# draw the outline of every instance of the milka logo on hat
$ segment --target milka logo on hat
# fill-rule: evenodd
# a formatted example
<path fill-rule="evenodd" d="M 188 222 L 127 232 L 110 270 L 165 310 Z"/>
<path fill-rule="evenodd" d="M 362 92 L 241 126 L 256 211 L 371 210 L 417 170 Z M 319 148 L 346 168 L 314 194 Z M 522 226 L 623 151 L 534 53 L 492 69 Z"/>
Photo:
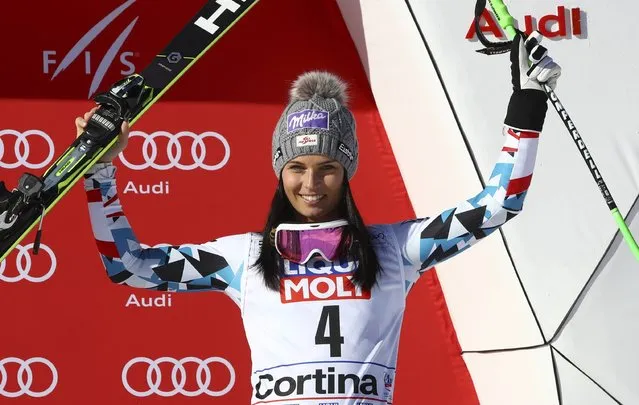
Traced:
<path fill-rule="evenodd" d="M 318 143 L 318 139 L 317 135 L 313 134 L 309 135 L 300 135 L 296 137 L 296 145 L 297 147 L 310 146 L 316 146 Z"/>
<path fill-rule="evenodd" d="M 316 128 L 328 130 L 329 128 L 329 117 L 327 112 L 323 111 L 306 109 L 287 115 L 287 131 L 290 133 L 300 129 L 309 128 Z"/>

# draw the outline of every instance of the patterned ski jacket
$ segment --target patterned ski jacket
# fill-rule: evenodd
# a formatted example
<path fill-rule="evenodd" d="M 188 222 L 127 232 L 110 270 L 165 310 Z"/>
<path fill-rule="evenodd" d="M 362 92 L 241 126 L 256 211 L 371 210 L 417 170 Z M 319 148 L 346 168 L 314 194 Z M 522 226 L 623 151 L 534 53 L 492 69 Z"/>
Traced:
<path fill-rule="evenodd" d="M 356 264 L 345 260 L 327 263 L 320 259 L 313 259 L 305 265 L 283 261 L 284 270 L 279 291 L 267 289 L 255 267 L 261 244 L 261 235 L 252 233 L 238 234 L 203 243 L 188 243 L 178 246 L 143 248 L 131 228 L 118 198 L 114 165 L 98 164 L 84 177 L 91 222 L 98 249 L 109 277 L 114 282 L 132 287 L 168 291 L 216 291 L 226 293 L 240 308 L 252 358 L 252 404 L 274 403 L 290 405 L 347 404 L 370 404 L 391 403 L 400 333 L 407 294 L 422 273 L 472 246 L 521 212 L 533 172 L 541 123 L 529 126 L 539 130 L 523 130 L 505 126 L 505 141 L 497 162 L 484 189 L 470 198 L 434 216 L 393 224 L 369 226 L 372 242 L 382 268 L 377 285 L 370 291 L 360 291 L 347 281 Z"/>

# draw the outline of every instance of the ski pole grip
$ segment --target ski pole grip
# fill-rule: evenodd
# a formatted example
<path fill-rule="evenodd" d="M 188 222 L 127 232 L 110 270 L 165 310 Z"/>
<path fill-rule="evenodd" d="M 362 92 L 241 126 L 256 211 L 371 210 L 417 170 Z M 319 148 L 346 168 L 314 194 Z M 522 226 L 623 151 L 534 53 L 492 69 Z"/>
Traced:
<path fill-rule="evenodd" d="M 33 245 L 33 251 L 34 255 L 37 255 L 38 254 L 41 241 L 42 232 L 43 231 L 39 230 L 36 232 L 36 236 Z"/>
<path fill-rule="evenodd" d="M 506 32 L 508 39 L 512 40 L 516 35 L 515 24 L 515 20 L 510 14 L 506 6 L 503 2 L 503 0 L 489 0 L 490 5 L 493 11 L 496 15 L 498 19 L 500 25 Z"/>

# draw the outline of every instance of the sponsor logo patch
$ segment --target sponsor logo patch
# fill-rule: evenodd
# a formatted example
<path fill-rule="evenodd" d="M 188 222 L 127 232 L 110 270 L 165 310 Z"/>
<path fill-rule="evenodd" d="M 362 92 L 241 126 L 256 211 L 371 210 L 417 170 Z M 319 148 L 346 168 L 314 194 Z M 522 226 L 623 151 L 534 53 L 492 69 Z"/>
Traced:
<path fill-rule="evenodd" d="M 356 267 L 350 262 L 339 262 L 327 263 L 321 259 L 311 259 L 305 266 L 290 262 L 286 265 L 284 274 L 280 281 L 280 295 L 282 303 L 344 299 L 371 299 L 370 291 L 362 290 L 354 285 L 351 281 L 352 274 Z"/>
<path fill-rule="evenodd" d="M 317 135 L 312 134 L 314 135 L 301 135 L 296 137 L 296 145 L 297 147 L 310 146 L 315 146 L 318 144 L 318 140 Z"/>
<path fill-rule="evenodd" d="M 323 111 L 306 109 L 298 112 L 292 113 L 287 116 L 287 129 L 288 133 L 294 132 L 294 131 L 306 128 L 312 128 L 328 130 L 329 128 L 329 117 L 327 112 Z"/>

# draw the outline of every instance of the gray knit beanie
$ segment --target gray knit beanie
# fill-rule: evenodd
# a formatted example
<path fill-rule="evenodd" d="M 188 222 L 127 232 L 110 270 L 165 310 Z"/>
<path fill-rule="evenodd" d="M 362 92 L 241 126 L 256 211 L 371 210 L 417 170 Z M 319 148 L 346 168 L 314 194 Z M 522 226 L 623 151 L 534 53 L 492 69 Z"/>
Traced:
<path fill-rule="evenodd" d="M 354 116 L 347 108 L 348 97 L 346 92 L 347 84 L 337 76 L 328 72 L 312 71 L 300 75 L 293 84 L 290 90 L 290 101 L 281 116 L 274 131 L 272 142 L 272 163 L 275 174 L 279 178 L 282 170 L 287 162 L 299 156 L 317 154 L 324 155 L 336 160 L 344 166 L 348 179 L 354 175 L 358 165 L 358 146 Z"/>

